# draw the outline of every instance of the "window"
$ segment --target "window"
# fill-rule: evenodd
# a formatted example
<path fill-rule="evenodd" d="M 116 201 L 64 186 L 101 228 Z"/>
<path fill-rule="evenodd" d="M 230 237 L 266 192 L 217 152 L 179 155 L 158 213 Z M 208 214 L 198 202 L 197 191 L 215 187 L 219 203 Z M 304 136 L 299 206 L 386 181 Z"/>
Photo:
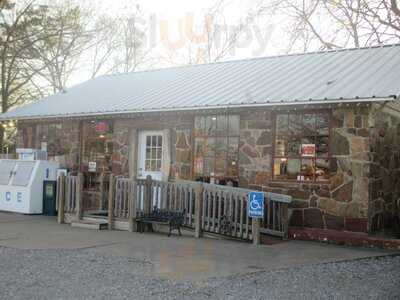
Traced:
<path fill-rule="evenodd" d="M 195 153 L 194 170 L 196 179 L 209 182 L 213 179 L 220 184 L 226 184 L 229 180 L 236 186 L 238 182 L 238 158 L 239 136 L 239 116 L 218 115 L 212 116 L 199 116 L 195 118 Z"/>
<path fill-rule="evenodd" d="M 107 172 L 112 172 L 112 156 L 114 148 L 113 137 L 113 126 L 112 122 L 102 121 L 90 121 L 83 124 L 82 138 L 83 142 L 82 157 L 82 163 L 84 171 L 88 171 L 96 173 Z M 95 168 L 91 169 L 89 167 L 89 163 L 93 163 L 91 162 L 95 162 Z"/>
<path fill-rule="evenodd" d="M 150 135 L 146 136 L 146 150 L 145 167 L 145 171 L 159 171 L 161 170 L 162 158 L 162 136 L 160 135 Z"/>
<path fill-rule="evenodd" d="M 329 147 L 330 117 L 329 113 L 323 112 L 318 112 L 314 113 L 296 113 L 278 114 L 276 117 L 276 129 L 274 167 L 274 179 L 301 181 L 325 181 L 329 179 L 329 169 L 330 162 Z"/>
<path fill-rule="evenodd" d="M 39 124 L 37 130 L 38 139 L 39 143 L 38 147 L 42 148 L 44 147 L 47 151 L 49 159 L 50 158 L 68 153 L 69 149 L 65 149 L 67 143 L 65 142 L 64 137 L 64 133 L 65 129 L 62 123 L 46 123 L 42 124 Z"/>
<path fill-rule="evenodd" d="M 22 132 L 22 136 L 23 148 L 35 148 L 34 141 L 34 131 L 33 127 L 23 127 Z"/>

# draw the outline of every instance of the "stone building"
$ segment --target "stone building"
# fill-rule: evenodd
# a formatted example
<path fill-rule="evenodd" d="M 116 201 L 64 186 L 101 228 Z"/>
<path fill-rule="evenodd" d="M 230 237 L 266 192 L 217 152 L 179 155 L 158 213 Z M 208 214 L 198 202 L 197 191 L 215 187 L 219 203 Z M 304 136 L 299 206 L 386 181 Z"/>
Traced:
<path fill-rule="evenodd" d="M 398 99 L 400 88 L 400 44 L 382 47 L 355 49 L 261 58 L 202 65 L 181 67 L 100 77 L 71 88 L 64 93 L 57 94 L 1 115 L 0 120 L 18 122 L 18 147 L 46 149 L 50 158 L 58 161 L 71 172 L 84 172 L 86 189 L 95 189 L 99 176 L 108 173 L 132 177 L 152 176 L 161 180 L 196 180 L 288 194 L 295 200 L 290 204 L 290 227 L 315 228 L 364 232 L 372 232 L 397 229 L 399 220 L 400 200 L 400 106 Z"/>

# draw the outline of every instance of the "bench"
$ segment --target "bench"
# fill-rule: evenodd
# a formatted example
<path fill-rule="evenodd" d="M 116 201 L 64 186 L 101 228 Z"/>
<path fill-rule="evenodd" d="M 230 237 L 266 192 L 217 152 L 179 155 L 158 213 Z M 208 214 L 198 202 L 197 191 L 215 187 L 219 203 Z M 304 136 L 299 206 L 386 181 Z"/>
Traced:
<path fill-rule="evenodd" d="M 138 232 L 142 233 L 144 232 L 144 228 L 146 224 L 150 225 L 150 230 L 153 231 L 153 224 L 165 225 L 169 225 L 169 230 L 168 237 L 170 237 L 173 230 L 178 230 L 179 236 L 181 236 L 181 231 L 180 229 L 183 223 L 184 219 L 184 211 L 175 211 L 163 210 L 155 208 L 149 213 L 141 213 L 136 219 L 137 224 Z"/>

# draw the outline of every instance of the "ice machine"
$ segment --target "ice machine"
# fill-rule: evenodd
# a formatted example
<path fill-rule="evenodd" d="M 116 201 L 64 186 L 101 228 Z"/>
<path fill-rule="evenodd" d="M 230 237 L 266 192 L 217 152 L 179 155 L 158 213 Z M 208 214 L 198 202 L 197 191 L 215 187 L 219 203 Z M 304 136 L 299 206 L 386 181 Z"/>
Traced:
<path fill-rule="evenodd" d="M 0 160 L 0 211 L 7 211 L 28 214 L 43 214 L 43 184 L 45 180 L 57 180 L 57 171 L 59 167 L 59 163 L 43 160 L 28 160 L 31 159 L 35 159 L 32 157 L 25 159 L 12 160 L 6 159 Z"/>

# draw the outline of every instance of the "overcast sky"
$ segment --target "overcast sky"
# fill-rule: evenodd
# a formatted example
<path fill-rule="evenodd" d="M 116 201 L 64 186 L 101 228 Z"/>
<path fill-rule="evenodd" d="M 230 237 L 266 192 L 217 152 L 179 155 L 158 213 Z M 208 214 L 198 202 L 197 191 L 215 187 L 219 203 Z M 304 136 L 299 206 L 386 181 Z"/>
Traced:
<path fill-rule="evenodd" d="M 189 26 L 190 30 L 194 35 L 201 36 L 204 28 L 204 18 L 208 10 L 216 4 L 219 0 L 141 0 L 137 1 L 127 0 L 71 0 L 84 8 L 88 9 L 95 15 L 107 14 L 114 17 L 127 15 L 139 6 L 146 24 L 145 32 L 148 37 L 145 48 L 151 49 L 151 55 L 157 58 L 153 64 L 140 68 L 154 68 L 185 64 L 189 63 L 187 46 L 192 43 L 188 35 L 188 18 L 193 18 L 194 23 L 193 28 Z M 241 59 L 283 53 L 279 46 L 279 33 L 274 25 L 278 19 L 270 18 L 260 23 L 254 22 L 249 27 L 236 47 L 225 56 L 223 60 Z M 222 36 L 227 32 L 232 32 L 237 25 L 247 17 L 248 11 L 255 7 L 260 0 L 225 0 L 223 6 L 223 14 L 227 27 Z M 69 85 L 77 83 L 88 77 L 81 71 L 70 79 Z M 40 0 L 50 4 L 60 0 Z M 272 43 L 273 36 L 277 37 L 276 42 Z M 194 49 L 202 43 L 195 44 Z"/>

